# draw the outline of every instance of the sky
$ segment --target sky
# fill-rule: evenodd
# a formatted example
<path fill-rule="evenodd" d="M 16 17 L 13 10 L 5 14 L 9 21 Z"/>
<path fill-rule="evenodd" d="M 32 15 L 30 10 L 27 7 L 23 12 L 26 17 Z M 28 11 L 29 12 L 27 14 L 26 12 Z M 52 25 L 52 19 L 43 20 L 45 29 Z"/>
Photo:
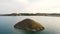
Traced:
<path fill-rule="evenodd" d="M 60 13 L 60 0 L 0 0 L 0 14 L 13 13 Z"/>

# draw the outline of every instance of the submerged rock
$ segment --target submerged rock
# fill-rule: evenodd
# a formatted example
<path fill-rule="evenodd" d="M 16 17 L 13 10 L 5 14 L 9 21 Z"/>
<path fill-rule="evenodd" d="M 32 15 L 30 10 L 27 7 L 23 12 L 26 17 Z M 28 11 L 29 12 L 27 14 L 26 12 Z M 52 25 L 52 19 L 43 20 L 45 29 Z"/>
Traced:
<path fill-rule="evenodd" d="M 26 31 L 31 31 L 35 32 L 44 30 L 44 27 L 39 23 L 31 19 L 26 19 L 22 20 L 22 21 L 15 24 L 14 27 L 19 29 L 28 30 Z"/>

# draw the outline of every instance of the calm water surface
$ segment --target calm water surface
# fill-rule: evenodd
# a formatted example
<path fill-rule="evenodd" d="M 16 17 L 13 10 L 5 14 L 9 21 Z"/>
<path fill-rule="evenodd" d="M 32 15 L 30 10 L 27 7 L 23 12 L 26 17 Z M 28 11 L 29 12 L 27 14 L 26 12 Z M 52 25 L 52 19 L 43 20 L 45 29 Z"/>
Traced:
<path fill-rule="evenodd" d="M 43 16 L 0 16 L 0 34 L 60 34 L 60 17 L 55 17 Z M 27 19 L 25 18 L 29 18 L 34 20 L 42 24 L 45 28 L 46 29 L 40 32 L 29 32 L 22 30 L 16 29 L 13 27 L 15 23 L 16 24 L 18 22 L 24 20 L 22 19 Z"/>

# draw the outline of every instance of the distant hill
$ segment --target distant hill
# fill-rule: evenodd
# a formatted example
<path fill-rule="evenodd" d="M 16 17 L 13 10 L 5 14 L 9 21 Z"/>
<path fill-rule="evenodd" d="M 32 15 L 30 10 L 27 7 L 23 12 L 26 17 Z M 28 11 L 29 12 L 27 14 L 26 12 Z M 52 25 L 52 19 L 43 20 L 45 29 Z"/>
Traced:
<path fill-rule="evenodd" d="M 36 14 L 32 13 L 17 13 L 19 14 L 15 13 L 10 13 L 12 14 L 0 14 L 0 16 L 60 16 L 60 14 L 54 13 L 34 13 Z"/>

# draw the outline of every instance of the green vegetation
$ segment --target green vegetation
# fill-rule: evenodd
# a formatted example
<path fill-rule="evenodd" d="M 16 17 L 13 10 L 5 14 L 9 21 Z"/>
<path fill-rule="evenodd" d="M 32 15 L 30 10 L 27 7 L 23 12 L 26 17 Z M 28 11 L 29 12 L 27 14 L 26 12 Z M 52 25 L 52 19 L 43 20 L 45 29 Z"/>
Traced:
<path fill-rule="evenodd" d="M 52 13 L 34 13 L 36 14 L 32 13 L 17 13 L 19 14 L 15 13 L 11 13 L 13 14 L 0 14 L 0 16 L 60 16 L 60 14 Z"/>

